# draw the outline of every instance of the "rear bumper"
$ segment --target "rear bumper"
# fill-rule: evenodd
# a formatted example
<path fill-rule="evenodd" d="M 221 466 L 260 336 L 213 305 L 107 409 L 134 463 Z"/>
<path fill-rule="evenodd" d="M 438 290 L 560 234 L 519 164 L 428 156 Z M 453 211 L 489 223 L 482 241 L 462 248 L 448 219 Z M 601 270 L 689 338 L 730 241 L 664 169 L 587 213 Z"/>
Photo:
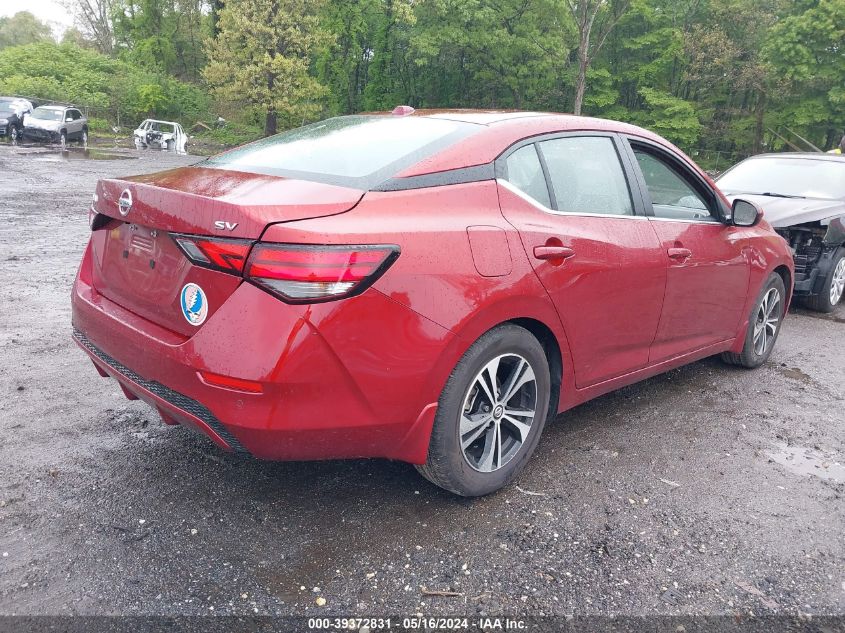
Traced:
<path fill-rule="evenodd" d="M 224 450 L 242 452 L 246 450 L 219 420 L 203 405 L 157 382 L 146 380 L 99 349 L 80 330 L 74 330 L 73 337 L 77 344 L 88 353 L 102 377 L 110 376 L 117 379 L 128 399 L 141 399 L 157 409 L 165 422 L 169 424 L 184 424 L 202 431 Z"/>
<path fill-rule="evenodd" d="M 159 411 L 165 422 L 184 424 L 201 430 L 225 450 L 244 451 L 263 459 L 300 460 L 365 457 L 385 457 L 416 463 L 424 463 L 441 384 L 429 374 L 453 334 L 373 289 L 346 301 L 308 306 L 288 306 L 248 283 L 243 283 L 190 338 L 168 330 L 125 309 L 98 293 L 91 283 L 91 248 L 86 252 L 72 292 L 74 338 L 101 372 L 117 379 L 127 396 L 144 400 Z M 208 372 L 261 383 L 261 394 L 208 385 L 198 372 Z"/>

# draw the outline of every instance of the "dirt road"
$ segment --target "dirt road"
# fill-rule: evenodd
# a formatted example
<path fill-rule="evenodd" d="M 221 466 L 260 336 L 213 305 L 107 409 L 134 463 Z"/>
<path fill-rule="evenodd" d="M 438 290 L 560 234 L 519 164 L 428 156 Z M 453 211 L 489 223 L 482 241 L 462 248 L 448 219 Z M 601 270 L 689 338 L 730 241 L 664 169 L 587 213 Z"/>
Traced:
<path fill-rule="evenodd" d="M 754 372 L 731 368 L 712 358 L 614 393 L 569 412 L 548 429 L 530 466 L 515 486 L 481 500 L 458 499 L 428 484 L 408 465 L 383 461 L 268 463 L 222 453 L 201 435 L 165 426 L 147 406 L 125 400 L 115 381 L 103 380 L 70 339 L 69 291 L 88 234 L 87 209 L 97 178 L 152 171 L 194 162 L 196 158 L 126 151 L 119 160 L 102 160 L 0 146 L 0 527 L 0 614 L 493 614 L 844 614 L 845 602 L 845 305 L 829 317 L 798 310 L 789 315 L 771 362 Z M 426 595 L 428 589 L 456 593 L 448 597 Z"/>

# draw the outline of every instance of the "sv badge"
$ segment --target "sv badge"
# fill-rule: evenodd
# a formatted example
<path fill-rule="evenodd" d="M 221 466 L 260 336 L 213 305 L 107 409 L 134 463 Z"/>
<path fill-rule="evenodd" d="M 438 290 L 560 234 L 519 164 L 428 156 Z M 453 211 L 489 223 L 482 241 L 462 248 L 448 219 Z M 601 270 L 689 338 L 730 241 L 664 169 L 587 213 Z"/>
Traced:
<path fill-rule="evenodd" d="M 227 222 L 218 220 L 214 222 L 215 229 L 220 230 L 224 230 L 233 231 L 238 225 L 238 223 Z"/>

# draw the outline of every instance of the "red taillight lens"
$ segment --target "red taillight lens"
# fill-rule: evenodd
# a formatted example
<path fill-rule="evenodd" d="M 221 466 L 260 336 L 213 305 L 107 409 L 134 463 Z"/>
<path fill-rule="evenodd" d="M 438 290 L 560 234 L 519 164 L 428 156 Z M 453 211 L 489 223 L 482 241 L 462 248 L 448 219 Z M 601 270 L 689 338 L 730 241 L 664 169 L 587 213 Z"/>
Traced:
<path fill-rule="evenodd" d="M 228 239 L 218 239 L 179 234 L 171 234 L 171 236 L 182 251 L 191 262 L 197 265 L 240 275 L 243 271 L 246 260 L 253 242 L 248 240 Z"/>
<path fill-rule="evenodd" d="M 244 273 L 245 278 L 289 303 L 310 303 L 345 298 L 361 293 L 379 277 L 399 255 L 399 247 L 394 245 L 321 245 L 267 244 L 257 243 L 252 251 Z"/>

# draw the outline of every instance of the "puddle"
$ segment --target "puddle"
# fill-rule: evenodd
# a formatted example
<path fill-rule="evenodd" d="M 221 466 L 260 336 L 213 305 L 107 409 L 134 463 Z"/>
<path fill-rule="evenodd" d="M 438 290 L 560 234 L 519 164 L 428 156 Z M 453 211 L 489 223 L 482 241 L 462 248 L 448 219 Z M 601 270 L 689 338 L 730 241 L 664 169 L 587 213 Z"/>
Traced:
<path fill-rule="evenodd" d="M 810 384 L 814 382 L 810 376 L 797 367 L 790 368 L 782 365 L 776 368 L 779 373 L 788 378 L 806 384 Z"/>
<path fill-rule="evenodd" d="M 70 160 L 118 160 L 135 159 L 138 157 L 129 155 L 96 149 L 69 148 L 64 150 L 59 149 L 51 150 L 43 150 L 27 151 L 17 152 L 21 155 L 32 157 L 32 160 L 43 162 L 60 162 Z"/>
<path fill-rule="evenodd" d="M 795 474 L 806 476 L 810 475 L 838 482 L 845 482 L 845 465 L 831 454 L 826 454 L 807 448 L 796 446 L 789 446 L 785 444 L 777 444 L 775 450 L 766 452 L 767 458 L 783 466 Z"/>

